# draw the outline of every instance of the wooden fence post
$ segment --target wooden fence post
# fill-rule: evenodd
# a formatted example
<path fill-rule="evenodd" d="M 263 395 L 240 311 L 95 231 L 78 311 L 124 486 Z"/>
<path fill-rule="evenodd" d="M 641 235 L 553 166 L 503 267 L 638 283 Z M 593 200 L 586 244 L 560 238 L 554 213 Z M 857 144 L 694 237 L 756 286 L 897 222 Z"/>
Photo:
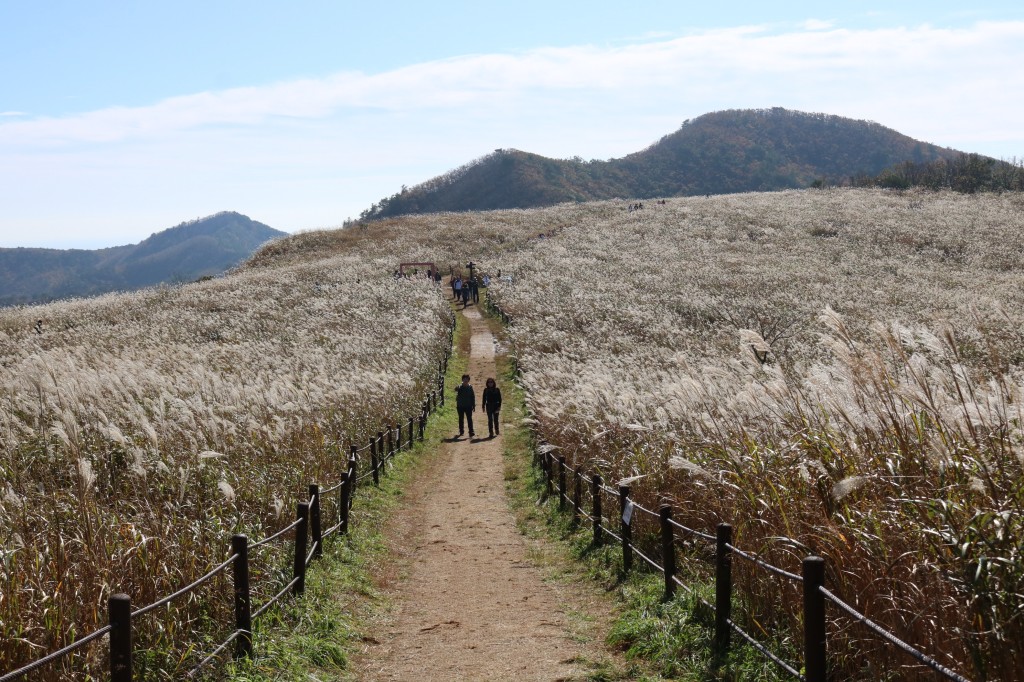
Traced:
<path fill-rule="evenodd" d="M 546 487 L 546 496 L 551 496 L 554 492 L 554 485 L 553 481 L 554 477 L 554 455 L 550 452 L 544 454 L 544 467 Z"/>
<path fill-rule="evenodd" d="M 582 465 L 577 465 L 574 470 L 573 512 L 572 526 L 574 529 L 578 527 L 581 517 L 582 507 L 582 492 L 583 484 Z"/>
<path fill-rule="evenodd" d="M 558 467 L 558 471 L 559 511 L 564 511 L 566 502 L 566 492 L 567 488 L 566 483 L 566 459 L 565 455 L 560 455 L 557 457 Z"/>
<path fill-rule="evenodd" d="M 392 457 L 394 452 L 394 445 L 393 440 L 394 428 L 390 426 L 387 433 L 387 451 L 385 456 L 388 458 Z"/>
<path fill-rule="evenodd" d="M 408 421 L 408 448 L 410 451 L 413 447 L 414 441 L 414 418 L 410 417 Z"/>
<path fill-rule="evenodd" d="M 350 484 L 351 474 L 351 466 L 343 473 L 342 484 L 340 489 L 339 506 L 339 532 L 342 534 L 348 534 L 349 513 L 351 490 Z"/>
<path fill-rule="evenodd" d="M 804 614 L 804 661 L 806 682 L 825 682 L 827 666 L 825 599 L 819 588 L 824 585 L 825 563 L 823 557 L 811 556 L 804 559 L 802 563 Z"/>
<path fill-rule="evenodd" d="M 732 540 L 732 526 L 723 522 L 717 526 L 716 539 L 716 588 L 715 611 L 715 633 L 714 646 L 717 656 L 724 656 L 730 647 L 731 631 L 729 620 L 731 616 L 731 598 L 732 586 L 731 565 L 732 552 L 730 547 Z"/>
<path fill-rule="evenodd" d="M 671 524 L 672 512 L 670 505 L 662 505 L 659 510 L 661 532 L 662 556 L 664 570 L 665 590 L 664 598 L 667 602 L 674 597 L 676 589 L 674 578 L 676 570 L 675 561 L 675 537 L 673 528 Z"/>
<path fill-rule="evenodd" d="M 298 579 L 292 589 L 292 594 L 297 596 L 303 594 L 306 569 L 307 530 L 309 511 L 309 506 L 307 502 L 300 502 L 297 509 L 297 518 L 299 522 L 295 529 L 295 544 L 293 568 L 293 577 Z"/>
<path fill-rule="evenodd" d="M 253 648 L 252 637 L 251 610 L 251 597 L 248 564 L 248 547 L 247 536 L 243 534 L 237 534 L 232 536 L 232 554 L 236 555 L 233 565 L 234 593 L 234 605 L 236 629 L 240 634 L 236 641 L 234 658 L 251 657 Z"/>
<path fill-rule="evenodd" d="M 376 437 L 377 449 L 379 464 L 382 468 L 385 475 L 387 472 L 388 452 L 384 449 L 385 446 L 384 435 L 383 431 L 378 431 Z"/>
<path fill-rule="evenodd" d="M 358 485 L 358 455 L 355 446 L 352 445 L 349 460 L 349 473 L 348 480 L 349 488 L 348 507 L 350 511 L 354 503 L 354 499 Z"/>
<path fill-rule="evenodd" d="M 632 536 L 631 531 L 632 509 L 629 498 L 631 488 L 627 485 L 619 485 L 620 513 L 620 530 L 622 546 L 622 552 L 623 572 L 628 573 L 632 567 L 632 551 L 631 540 Z"/>
<path fill-rule="evenodd" d="M 445 405 L 445 378 L 442 372 L 439 388 L 440 404 L 443 408 Z"/>
<path fill-rule="evenodd" d="M 375 439 L 371 437 L 370 442 L 371 463 L 372 469 L 372 477 L 374 485 L 379 487 L 379 466 L 381 459 L 377 452 Z"/>
<path fill-rule="evenodd" d="M 309 522 L 313 547 L 313 558 L 321 558 L 323 554 L 322 549 L 321 513 L 319 486 L 316 484 L 309 484 L 310 511 Z"/>
<path fill-rule="evenodd" d="M 601 493 L 602 477 L 596 473 L 592 475 L 591 486 L 593 501 L 593 544 L 599 547 L 602 543 L 602 531 L 601 522 L 602 514 Z"/>
<path fill-rule="evenodd" d="M 108 621 L 111 628 L 109 635 L 109 654 L 110 676 L 111 682 L 132 682 L 132 643 L 131 604 L 130 597 L 126 594 L 120 593 L 108 596 Z"/>

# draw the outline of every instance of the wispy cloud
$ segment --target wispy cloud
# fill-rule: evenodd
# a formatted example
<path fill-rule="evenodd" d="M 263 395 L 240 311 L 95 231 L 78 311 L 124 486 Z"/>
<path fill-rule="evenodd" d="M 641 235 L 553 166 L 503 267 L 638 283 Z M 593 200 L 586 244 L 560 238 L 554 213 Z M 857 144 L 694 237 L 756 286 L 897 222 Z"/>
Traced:
<path fill-rule="evenodd" d="M 63 118 L 38 118 L 0 124 L 0 143 L 7 145 L 121 141 L 218 126 L 256 127 L 294 120 L 322 120 L 368 112 L 425 115 L 440 111 L 457 112 L 468 107 L 491 109 L 495 99 L 516 101 L 518 109 L 529 109 L 539 96 L 560 95 L 569 103 L 578 98 L 613 98 L 625 94 L 640 102 L 652 96 L 652 91 L 665 86 L 706 95 L 678 115 L 726 101 L 754 107 L 778 99 L 821 102 L 823 108 L 856 99 L 869 101 L 871 93 L 883 93 L 885 107 L 874 105 L 882 122 L 905 107 L 889 99 L 897 91 L 905 101 L 924 94 L 926 101 L 942 100 L 981 79 L 996 80 L 1003 86 L 987 94 L 999 103 L 1024 79 L 1016 66 L 1024 49 L 1024 23 L 980 23 L 963 30 L 923 27 L 857 31 L 834 28 L 826 21 L 810 20 L 798 30 L 780 32 L 756 25 L 624 46 L 538 49 L 520 54 L 475 55 L 419 64 L 379 74 L 351 73 L 171 98 L 146 107 L 116 107 Z M 946 108 L 929 114 L 940 123 L 948 119 Z M 825 91 L 804 87 L 809 83 L 828 86 Z M 5 112 L 4 117 L 24 116 L 19 112 Z M 743 93 L 732 91 L 743 83 Z"/>
<path fill-rule="evenodd" d="M 539 49 L 509 54 L 479 54 L 412 65 L 381 73 L 344 72 L 318 79 L 306 79 L 170 98 L 144 107 L 114 107 L 61 118 L 37 118 L 7 112 L 0 124 L 0 198 L 6 209 L 0 231 L 44 208 L 24 202 L 59 193 L 63 204 L 92 204 L 88 195 L 103 196 L 106 209 L 174 188 L 177 206 L 249 209 L 260 219 L 288 228 L 335 224 L 404 184 L 413 184 L 498 147 L 516 147 L 554 156 L 612 157 L 634 151 L 676 128 L 682 120 L 718 109 L 781 106 L 875 120 L 920 139 L 997 156 L 1024 155 L 1024 134 L 1017 115 L 1024 107 L 1024 22 L 981 22 L 959 30 L 923 26 L 854 31 L 816 20 L 794 27 L 750 25 L 619 45 Z M 165 196 L 149 200 L 154 206 L 170 203 Z"/>

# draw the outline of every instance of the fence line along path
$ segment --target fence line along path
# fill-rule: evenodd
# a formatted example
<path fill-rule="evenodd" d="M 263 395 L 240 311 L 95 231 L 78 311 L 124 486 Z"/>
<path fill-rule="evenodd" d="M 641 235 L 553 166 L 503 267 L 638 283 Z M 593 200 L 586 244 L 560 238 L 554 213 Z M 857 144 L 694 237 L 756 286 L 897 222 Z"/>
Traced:
<path fill-rule="evenodd" d="M 578 673 L 576 659 L 585 658 L 584 645 L 572 638 L 557 586 L 544 581 L 543 571 L 530 563 L 526 539 L 518 532 L 504 492 L 501 436 L 488 440 L 486 417 L 479 408 L 474 417 L 476 438 L 445 443 L 411 487 L 404 508 L 396 514 L 388 531 L 401 575 L 384 588 L 395 607 L 357 662 L 359 679 L 376 680 L 553 680 L 571 678 Z M 493 338 L 476 307 L 467 308 L 464 313 L 472 328 L 469 370 L 479 403 L 486 377 L 496 377 Z"/>

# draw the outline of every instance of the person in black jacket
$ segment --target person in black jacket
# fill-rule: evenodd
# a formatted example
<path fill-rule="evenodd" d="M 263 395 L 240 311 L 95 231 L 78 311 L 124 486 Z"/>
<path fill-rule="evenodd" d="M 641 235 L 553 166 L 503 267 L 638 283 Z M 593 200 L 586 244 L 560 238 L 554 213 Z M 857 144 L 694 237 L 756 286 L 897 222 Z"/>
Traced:
<path fill-rule="evenodd" d="M 499 416 L 502 400 L 500 389 L 497 388 L 494 378 L 487 378 L 486 385 L 482 397 L 482 405 L 487 415 L 488 423 L 489 437 L 492 438 L 496 435 L 500 435 L 499 422 Z"/>
<path fill-rule="evenodd" d="M 470 384 L 470 376 L 464 373 L 461 385 L 456 388 L 456 406 L 459 418 L 459 436 L 464 436 L 464 421 L 468 422 L 469 434 L 471 438 L 475 436 L 472 418 L 472 414 L 476 409 L 475 393 L 473 388 Z"/>

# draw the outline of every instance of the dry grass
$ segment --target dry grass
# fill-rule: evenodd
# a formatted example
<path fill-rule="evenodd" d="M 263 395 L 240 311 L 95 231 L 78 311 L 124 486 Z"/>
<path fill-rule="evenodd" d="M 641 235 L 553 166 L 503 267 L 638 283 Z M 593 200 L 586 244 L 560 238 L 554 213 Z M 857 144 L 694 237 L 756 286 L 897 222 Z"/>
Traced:
<path fill-rule="evenodd" d="M 812 550 L 828 557 L 830 585 L 870 616 L 974 679 L 1020 680 L 1024 562 L 1021 557 L 1022 465 L 1024 199 L 1020 196 L 843 190 L 676 199 L 629 214 L 623 201 L 538 210 L 409 217 L 345 231 L 307 233 L 272 245 L 238 276 L 179 289 L 4 312 L 0 317 L 0 466 L 11 487 L 0 492 L 3 540 L 0 669 L 51 648 L 102 620 L 102 598 L 111 587 L 129 590 L 140 604 L 214 563 L 233 528 L 268 529 L 292 514 L 290 499 L 273 497 L 332 474 L 334 445 L 404 407 L 440 352 L 444 303 L 418 283 L 395 283 L 384 277 L 401 261 L 435 261 L 446 271 L 474 259 L 484 271 L 513 276 L 491 290 L 515 320 L 510 335 L 538 432 L 573 458 L 600 468 L 606 479 L 642 474 L 633 488 L 650 504 L 659 493 L 674 498 L 681 522 L 707 530 L 722 519 L 736 525 L 736 542 L 789 569 Z M 831 624 L 839 677 L 876 679 L 889 670 L 906 679 L 931 679 L 862 630 L 835 615 Z M 741 573 L 750 624 L 798 640 L 797 594 L 765 578 Z M 198 607 L 154 636 L 188 642 L 208 614 Z M 42 336 L 30 331 L 39 316 L 45 322 Z"/>
<path fill-rule="evenodd" d="M 674 498 L 684 523 L 710 531 L 719 520 L 734 523 L 738 543 L 793 571 L 811 551 L 828 557 L 830 583 L 848 600 L 898 634 L 976 679 L 1019 679 L 1024 582 L 1022 538 L 1022 304 L 1024 224 L 1022 197 L 842 191 L 750 195 L 674 201 L 630 215 L 609 206 L 588 211 L 558 234 L 499 262 L 517 281 L 500 289 L 500 302 L 516 321 L 511 333 L 539 433 L 578 461 L 586 461 L 610 478 L 645 476 L 634 488 L 651 505 L 659 494 Z M 833 624 L 840 677 L 874 679 L 882 670 L 899 671 L 901 678 L 928 677 L 864 631 L 836 616 Z M 740 579 L 753 599 L 746 621 L 756 628 L 797 635 L 799 594 L 747 572 Z"/>
<path fill-rule="evenodd" d="M 332 483 L 340 478 L 347 442 L 362 443 L 383 424 L 415 413 L 429 389 L 447 342 L 448 312 L 443 299 L 425 282 L 394 282 L 385 263 L 344 256 L 293 265 L 246 270 L 222 279 L 175 288 L 4 311 L 0 316 L 0 529 L 0 670 L 6 671 L 92 631 L 106 622 L 106 597 L 117 590 L 128 593 L 136 606 L 145 605 L 195 579 L 227 558 L 231 533 L 244 532 L 255 540 L 290 522 L 309 482 Z M 202 651 L 232 623 L 229 586 L 220 580 L 170 609 L 139 620 L 140 673 L 172 679 L 195 661 L 190 646 Z M 273 594 L 288 563 L 269 549 L 254 561 L 257 605 Z M 87 670 L 101 670 L 99 645 L 86 657 L 32 679 L 81 679 Z M 44 322 L 41 335 L 33 330 L 37 318 Z"/>

